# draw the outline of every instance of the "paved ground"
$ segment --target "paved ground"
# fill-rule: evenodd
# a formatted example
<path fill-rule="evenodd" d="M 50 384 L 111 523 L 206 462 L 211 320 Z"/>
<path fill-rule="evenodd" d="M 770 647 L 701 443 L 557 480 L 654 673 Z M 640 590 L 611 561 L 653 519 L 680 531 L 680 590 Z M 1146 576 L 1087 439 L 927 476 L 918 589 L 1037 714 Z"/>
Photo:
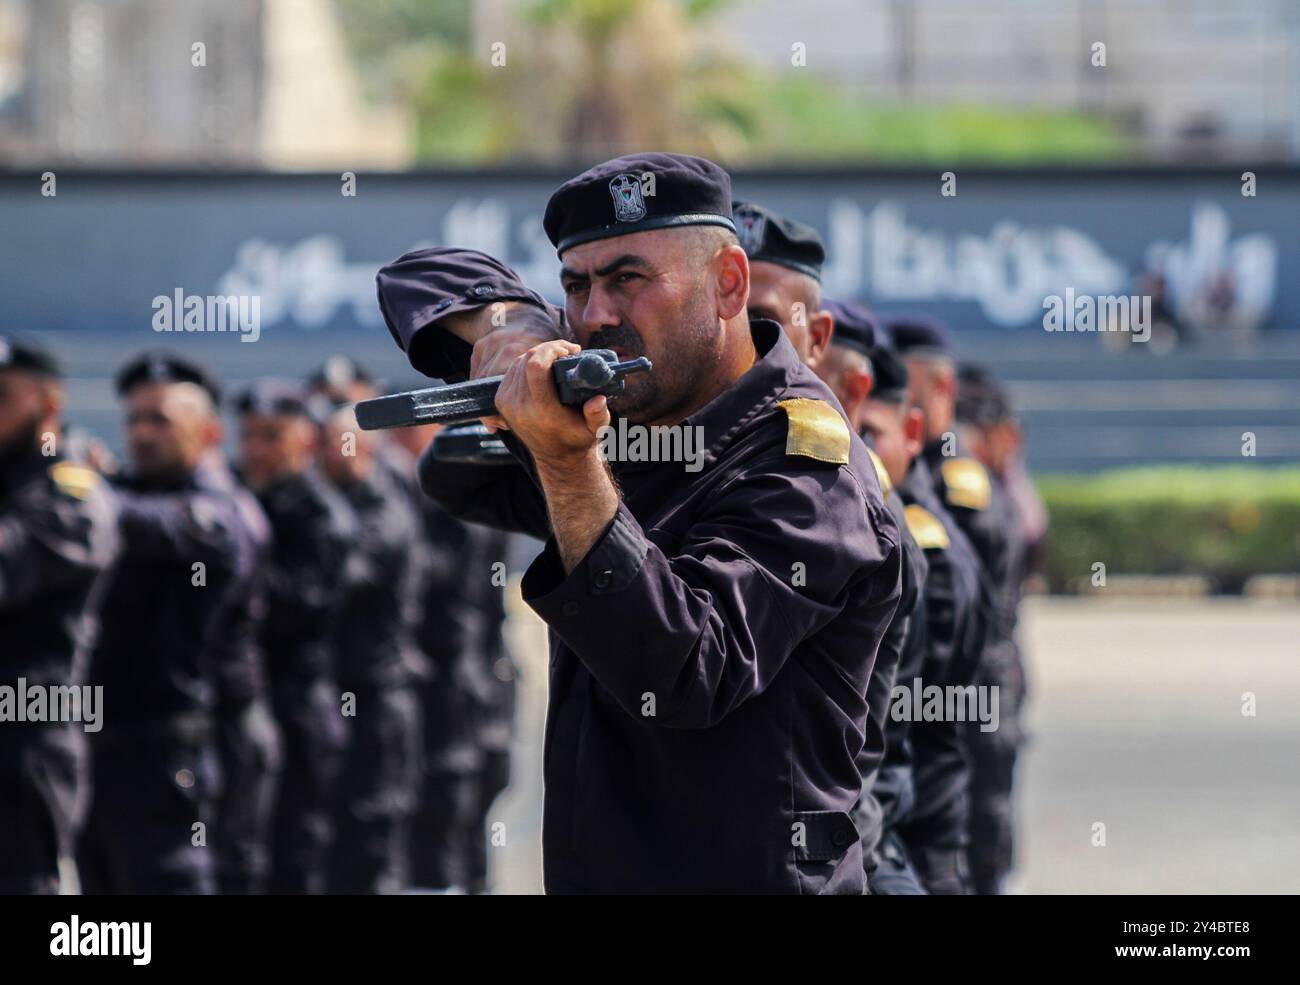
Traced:
<path fill-rule="evenodd" d="M 1020 811 L 1024 833 L 1017 891 L 1033 893 L 1286 893 L 1300 890 L 1300 607 L 1229 600 L 1115 602 L 1104 600 L 1034 599 L 1025 606 L 1024 640 L 1032 662 L 1031 746 L 1025 754 Z M 495 856 L 500 892 L 540 892 L 541 732 L 544 712 L 546 651 L 543 628 L 529 612 L 516 609 L 510 633 L 525 674 L 515 781 L 494 814 L 507 822 L 507 843 Z M 1106 846 L 1093 848 L 1093 824 L 1105 824 Z M 1255 695 L 1255 716 L 1242 715 L 1244 693 Z"/>

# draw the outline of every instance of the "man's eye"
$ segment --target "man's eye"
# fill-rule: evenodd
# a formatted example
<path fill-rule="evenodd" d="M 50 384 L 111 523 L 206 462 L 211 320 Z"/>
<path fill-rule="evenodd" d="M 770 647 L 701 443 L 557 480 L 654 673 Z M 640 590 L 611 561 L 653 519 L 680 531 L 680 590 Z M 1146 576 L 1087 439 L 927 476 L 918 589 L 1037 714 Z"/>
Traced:
<path fill-rule="evenodd" d="M 584 290 L 586 285 L 584 283 L 576 282 L 570 282 L 564 285 L 564 291 L 567 296 L 572 296 L 579 293 Z"/>
<path fill-rule="evenodd" d="M 639 278 L 640 275 L 632 272 L 624 272 L 616 275 L 616 283 L 628 283 L 635 279 Z"/>

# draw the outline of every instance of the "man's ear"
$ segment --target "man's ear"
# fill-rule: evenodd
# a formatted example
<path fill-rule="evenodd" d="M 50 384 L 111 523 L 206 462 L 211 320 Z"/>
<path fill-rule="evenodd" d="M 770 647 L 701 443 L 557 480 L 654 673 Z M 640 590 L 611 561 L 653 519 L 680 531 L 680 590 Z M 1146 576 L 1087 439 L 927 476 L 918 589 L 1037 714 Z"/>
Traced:
<path fill-rule="evenodd" d="M 728 321 L 740 314 L 745 309 L 749 295 L 750 275 L 748 259 L 743 249 L 737 244 L 727 244 L 715 255 L 717 299 L 717 314 L 720 319 Z"/>
<path fill-rule="evenodd" d="M 904 414 L 903 429 L 904 445 L 909 458 L 915 457 L 921 450 L 924 445 L 924 419 L 920 410 L 915 407 L 909 407 Z"/>
<path fill-rule="evenodd" d="M 845 370 L 842 377 L 842 388 L 844 399 L 844 409 L 849 420 L 855 427 L 863 404 L 869 395 L 873 387 L 873 380 L 871 374 L 865 369 L 856 368 Z"/>
<path fill-rule="evenodd" d="M 819 310 L 809 315 L 808 320 L 809 350 L 807 364 L 811 367 L 815 367 L 824 354 L 831 340 L 834 325 L 832 313 L 826 310 Z"/>

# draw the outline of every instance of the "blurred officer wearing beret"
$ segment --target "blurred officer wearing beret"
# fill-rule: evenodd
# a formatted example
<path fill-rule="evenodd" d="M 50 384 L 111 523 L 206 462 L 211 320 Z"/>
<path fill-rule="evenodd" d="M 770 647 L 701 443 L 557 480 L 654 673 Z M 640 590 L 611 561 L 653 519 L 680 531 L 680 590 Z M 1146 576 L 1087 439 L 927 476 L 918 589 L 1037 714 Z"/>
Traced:
<path fill-rule="evenodd" d="M 113 481 L 121 506 L 123 552 L 104 603 L 102 633 L 92 659 L 90 679 L 105 687 L 105 728 L 92 739 L 93 803 L 77 860 L 84 890 L 93 893 L 209 893 L 217 890 L 215 819 L 220 786 L 217 716 L 227 686 L 243 677 L 225 644 L 257 560 L 239 503 L 212 469 L 212 454 L 222 439 L 217 382 L 203 367 L 167 352 L 152 352 L 129 362 L 119 374 L 116 383 L 125 408 L 128 470 Z M 201 837 L 192 827 L 203 823 Z"/>
<path fill-rule="evenodd" d="M 334 801 L 344 742 L 334 661 L 334 637 L 342 607 L 347 563 L 358 530 L 351 508 L 316 469 L 321 408 L 296 381 L 268 378 L 255 382 L 237 396 L 233 405 L 239 421 L 239 468 L 242 479 L 255 494 L 272 527 L 272 547 L 263 568 L 267 610 L 260 638 L 267 658 L 272 706 L 284 739 L 284 768 L 272 811 L 270 893 L 315 894 L 325 891 L 327 853 L 332 838 Z"/>
<path fill-rule="evenodd" d="M 862 777 L 862 792 L 855 816 L 862 847 L 865 872 L 870 883 L 877 867 L 878 849 L 887 823 L 896 823 L 897 804 L 910 789 L 910 762 L 901 762 L 898 754 L 891 758 L 888 745 L 900 726 L 890 720 L 891 695 L 901 666 L 915 664 L 914 654 L 920 651 L 924 622 L 922 589 L 929 569 L 923 552 L 907 528 L 904 505 L 882 460 L 876 452 L 872 434 L 862 432 L 889 510 L 899 530 L 904 562 L 901 572 L 899 604 L 882 640 L 867 692 L 868 732 L 858 761 Z M 817 373 L 835 393 L 853 430 L 859 433 L 863 402 L 876 386 L 888 387 L 896 384 L 889 378 L 887 364 L 877 370 L 869 356 L 879 330 L 871 313 L 861 304 L 825 299 L 824 307 L 833 320 L 830 345 L 816 365 Z"/>
<path fill-rule="evenodd" d="M 922 453 L 930 468 L 937 493 L 969 539 L 980 560 L 984 574 L 987 634 L 982 662 L 986 669 L 978 672 L 974 683 L 991 687 L 1000 675 L 996 668 L 1006 664 L 1009 643 L 1005 613 L 1008 593 L 1018 593 L 1019 557 L 1023 549 L 1010 502 L 982 462 L 972 456 L 957 428 L 957 372 L 950 331 L 938 320 L 921 314 L 892 316 L 888 325 L 894 345 L 909 365 L 909 400 L 922 411 L 926 440 Z M 972 807 L 972 836 L 978 834 L 978 843 L 972 840 L 971 857 L 987 857 L 990 851 L 1000 857 L 1009 857 L 1009 847 L 987 847 L 991 831 L 1008 831 L 1003 823 L 978 819 L 990 810 L 1006 813 L 987 799 L 976 798 Z M 971 871 L 977 892 L 994 892 L 1001 881 Z M 1019 733 L 1014 714 L 1001 717 L 999 728 L 1006 742 Z"/>
<path fill-rule="evenodd" d="M 552 658 L 545 764 L 544 868 L 547 891 L 862 893 L 862 852 L 852 814 L 862 788 L 857 761 L 868 725 L 866 694 L 878 647 L 899 600 L 900 543 L 865 446 L 853 438 L 826 386 L 805 367 L 777 322 L 748 319 L 749 263 L 735 236 L 728 174 L 707 160 L 671 154 L 639 154 L 603 163 L 559 186 L 547 205 L 543 224 L 562 261 L 563 314 L 540 302 L 507 267 L 474 251 L 447 249 L 411 253 L 379 272 L 380 301 L 390 328 L 419 370 L 456 351 L 433 340 L 450 333 L 472 352 L 459 372 L 505 373 L 493 419 L 529 470 L 441 465 L 425 456 L 424 489 L 460 516 L 545 537 L 547 547 L 523 577 L 523 597 L 551 628 Z M 559 405 L 550 381 L 550 364 L 581 344 L 652 359 L 653 372 L 628 378 L 625 393 L 575 409 Z M 595 439 L 614 413 L 632 424 L 698 428 L 704 450 L 701 470 L 689 473 L 682 462 L 603 462 Z"/>
<path fill-rule="evenodd" d="M 116 557 L 118 542 L 115 501 L 97 472 L 65 458 L 61 419 L 63 386 L 54 356 L 33 341 L 0 332 L 0 685 L 16 690 L 21 679 L 29 689 L 78 687 L 96 682 L 86 679 L 87 648 L 93 640 L 105 575 Z M 71 855 L 77 830 L 84 818 L 87 796 L 85 732 L 102 724 L 104 708 L 83 709 L 83 721 L 17 721 L 17 709 L 0 705 L 0 834 L 0 894 L 56 893 L 60 890 L 58 858 Z M 88 710 L 99 718 L 90 724 Z"/>
<path fill-rule="evenodd" d="M 1032 565 L 1031 537 L 1041 543 L 1046 516 L 1020 461 L 1021 437 L 1006 388 L 987 368 L 967 363 L 958 368 L 956 414 L 971 453 L 987 468 L 995 497 L 1005 507 L 1008 551 L 1007 578 L 998 588 L 993 639 L 980 670 L 980 684 L 1000 688 L 1000 727 L 991 733 L 972 728 L 969 732 L 973 764 L 970 860 L 976 893 L 1001 894 L 1014 864 L 1014 777 L 1019 748 L 1024 744 L 1023 708 L 1027 692 L 1025 665 L 1016 632 L 1023 585 Z"/>
<path fill-rule="evenodd" d="M 970 771 L 965 746 L 967 722 L 914 717 L 917 690 L 969 686 L 983 652 L 986 610 L 984 576 L 973 547 L 937 493 L 923 454 L 924 421 L 921 412 L 909 403 L 909 370 L 884 331 L 866 331 L 859 319 L 845 321 L 874 371 L 874 385 L 861 407 L 860 423 L 903 500 L 906 526 L 927 560 L 920 618 L 913 622 L 894 688 L 899 703 L 889 721 L 885 761 L 877 787 L 885 809 L 885 827 L 870 880 L 872 892 L 884 895 L 968 893 L 971 889 L 966 856 L 969 815 Z M 839 318 L 835 338 L 841 338 Z"/>

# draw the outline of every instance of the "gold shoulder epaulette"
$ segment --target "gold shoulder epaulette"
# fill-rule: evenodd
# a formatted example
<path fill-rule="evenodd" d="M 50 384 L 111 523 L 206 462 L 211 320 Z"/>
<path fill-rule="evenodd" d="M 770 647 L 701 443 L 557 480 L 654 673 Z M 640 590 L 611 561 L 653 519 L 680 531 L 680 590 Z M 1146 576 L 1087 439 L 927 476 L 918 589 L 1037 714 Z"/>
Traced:
<path fill-rule="evenodd" d="M 889 475 L 883 463 L 876 452 L 872 449 L 868 447 L 867 451 L 873 463 L 883 495 L 887 498 L 892 490 L 892 483 Z"/>
<path fill-rule="evenodd" d="M 848 426 L 837 410 L 822 400 L 810 398 L 793 398 L 777 402 L 788 417 L 786 454 L 812 458 L 820 461 L 842 465 L 848 463 L 851 437 Z"/>
<path fill-rule="evenodd" d="M 98 473 L 87 467 L 66 461 L 60 461 L 50 466 L 49 473 L 56 486 L 67 495 L 80 500 L 85 500 L 98 486 L 102 480 Z"/>
<path fill-rule="evenodd" d="M 946 489 L 946 499 L 952 505 L 968 509 L 981 510 L 988 508 L 991 497 L 991 484 L 986 468 L 976 460 L 967 458 L 946 459 L 942 464 L 942 474 Z"/>
<path fill-rule="evenodd" d="M 931 513 L 919 505 L 913 504 L 905 507 L 905 518 L 913 538 L 922 549 L 943 549 L 949 546 L 950 540 L 947 532 L 941 522 Z"/>

